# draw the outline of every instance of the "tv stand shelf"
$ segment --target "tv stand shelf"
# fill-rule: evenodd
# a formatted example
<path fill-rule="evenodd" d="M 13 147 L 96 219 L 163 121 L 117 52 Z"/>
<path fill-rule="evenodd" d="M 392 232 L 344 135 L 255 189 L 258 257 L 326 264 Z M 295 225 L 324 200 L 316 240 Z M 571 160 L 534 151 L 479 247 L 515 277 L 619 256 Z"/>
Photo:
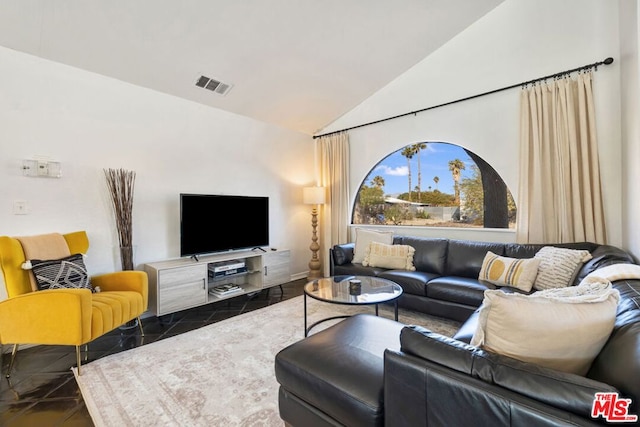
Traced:
<path fill-rule="evenodd" d="M 254 250 L 250 251 L 237 251 L 198 257 L 198 261 L 192 258 L 184 258 L 148 263 L 143 266 L 149 277 L 149 311 L 157 316 L 173 313 L 182 310 L 215 302 L 277 286 L 290 281 L 290 250 L 269 251 L 265 252 Z M 231 274 L 217 278 L 209 277 L 209 265 L 232 261 L 244 261 L 247 268 L 246 272 Z M 220 296 L 210 294 L 209 289 L 222 284 L 232 284 L 240 287 L 241 291 Z"/>

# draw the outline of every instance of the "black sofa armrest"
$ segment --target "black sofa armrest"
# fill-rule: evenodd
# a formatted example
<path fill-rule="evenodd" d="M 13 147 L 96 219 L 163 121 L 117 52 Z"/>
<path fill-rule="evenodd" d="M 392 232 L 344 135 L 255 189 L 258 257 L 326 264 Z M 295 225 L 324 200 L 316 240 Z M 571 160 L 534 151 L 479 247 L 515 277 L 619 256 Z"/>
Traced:
<path fill-rule="evenodd" d="M 342 265 L 347 264 L 352 262 L 354 254 L 355 247 L 355 243 L 346 243 L 342 244 L 334 245 L 333 250 L 333 258 L 336 265 Z"/>
<path fill-rule="evenodd" d="M 626 398 L 630 398 L 629 413 L 636 414 L 640 413 L 640 309 L 627 311 L 617 316 L 615 328 L 609 339 L 594 361 L 587 375 L 595 380 L 613 384 L 619 389 Z"/>
<path fill-rule="evenodd" d="M 329 249 L 329 259 L 330 275 L 334 275 L 335 266 L 345 265 L 351 263 L 354 255 L 355 243 L 348 243 L 342 244 L 335 245 Z"/>
<path fill-rule="evenodd" d="M 512 398 L 511 393 L 530 399 L 541 404 L 554 407 L 561 411 L 570 413 L 589 420 L 595 392 L 617 392 L 616 388 L 601 382 L 577 375 L 557 371 L 489 352 L 416 326 L 404 327 L 400 339 L 402 352 L 420 359 L 430 366 L 434 364 L 446 370 L 455 371 L 462 374 L 455 386 L 465 388 L 465 382 L 476 383 L 471 379 L 481 381 L 507 393 Z"/>
<path fill-rule="evenodd" d="M 384 384 L 385 424 L 397 427 L 470 426 L 541 426 L 546 427 L 569 426 L 595 426 L 600 425 L 590 419 L 586 419 L 508 390 L 430 361 L 398 351 L 386 350 L 384 355 L 385 371 Z"/>

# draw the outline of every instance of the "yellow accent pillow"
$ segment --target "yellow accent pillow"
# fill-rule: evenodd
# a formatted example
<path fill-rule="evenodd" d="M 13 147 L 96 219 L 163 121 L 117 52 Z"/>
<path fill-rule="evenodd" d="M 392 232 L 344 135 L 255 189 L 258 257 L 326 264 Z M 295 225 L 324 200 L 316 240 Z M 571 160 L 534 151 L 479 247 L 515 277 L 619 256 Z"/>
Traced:
<path fill-rule="evenodd" d="M 415 267 L 413 261 L 415 250 L 412 246 L 406 245 L 390 245 L 374 242 L 372 242 L 368 245 L 362 265 L 366 266 L 415 271 Z"/>
<path fill-rule="evenodd" d="M 491 283 L 498 286 L 508 286 L 516 288 L 526 292 L 530 292 L 532 288 L 538 273 L 538 268 L 541 261 L 535 258 L 525 259 L 518 259 L 499 256 L 490 251 L 488 251 L 483 261 L 479 276 L 479 280 Z"/>

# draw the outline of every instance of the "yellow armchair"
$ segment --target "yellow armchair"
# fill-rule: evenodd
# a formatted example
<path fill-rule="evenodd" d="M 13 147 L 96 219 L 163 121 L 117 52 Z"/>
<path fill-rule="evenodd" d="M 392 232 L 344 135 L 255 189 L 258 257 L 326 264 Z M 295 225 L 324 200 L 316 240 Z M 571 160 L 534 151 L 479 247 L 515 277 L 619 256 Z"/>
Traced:
<path fill-rule="evenodd" d="M 125 271 L 100 275 L 91 277 L 92 287 L 100 286 L 101 292 L 93 293 L 87 289 L 54 289 L 33 291 L 29 271 L 22 268 L 22 264 L 27 261 L 20 241 L 15 238 L 3 236 L 0 239 L 0 264 L 8 298 L 0 303 L 0 344 L 13 344 L 12 356 L 6 376 L 10 376 L 19 344 L 72 345 L 76 347 L 78 374 L 80 374 L 80 346 L 86 344 L 112 330 L 134 319 L 138 319 L 141 334 L 144 335 L 139 315 L 147 310 L 148 296 L 148 279 L 146 273 L 139 271 Z M 63 235 L 71 254 L 78 253 L 86 253 L 89 244 L 86 232 L 82 231 Z"/>

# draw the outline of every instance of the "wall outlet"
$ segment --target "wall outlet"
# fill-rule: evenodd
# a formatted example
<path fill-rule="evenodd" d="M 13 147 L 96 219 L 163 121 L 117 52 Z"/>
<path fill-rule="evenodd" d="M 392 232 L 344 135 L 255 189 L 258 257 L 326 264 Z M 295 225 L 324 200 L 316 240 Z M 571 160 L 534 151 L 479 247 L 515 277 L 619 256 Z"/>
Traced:
<path fill-rule="evenodd" d="M 29 213 L 28 210 L 28 205 L 26 200 L 15 200 L 13 206 L 13 213 L 16 215 L 25 215 Z"/>

